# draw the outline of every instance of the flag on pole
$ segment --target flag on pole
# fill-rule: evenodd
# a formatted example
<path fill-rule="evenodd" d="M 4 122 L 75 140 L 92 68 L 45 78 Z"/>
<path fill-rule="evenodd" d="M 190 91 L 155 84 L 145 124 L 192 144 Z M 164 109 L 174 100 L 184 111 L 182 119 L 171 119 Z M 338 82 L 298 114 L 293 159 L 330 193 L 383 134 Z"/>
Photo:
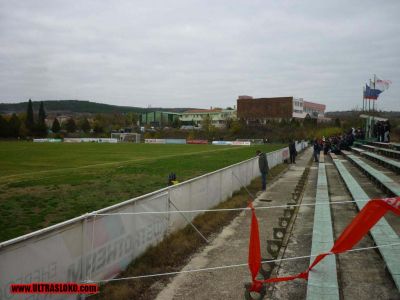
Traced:
<path fill-rule="evenodd" d="M 366 99 L 377 100 L 379 96 L 379 95 L 382 91 L 378 89 L 369 88 L 371 87 L 367 85 L 369 84 L 366 84 L 365 92 L 364 96 Z"/>
<path fill-rule="evenodd" d="M 387 90 L 392 82 L 389 80 L 384 80 L 380 79 L 377 77 L 376 76 L 375 87 L 377 89 L 383 91 Z"/>

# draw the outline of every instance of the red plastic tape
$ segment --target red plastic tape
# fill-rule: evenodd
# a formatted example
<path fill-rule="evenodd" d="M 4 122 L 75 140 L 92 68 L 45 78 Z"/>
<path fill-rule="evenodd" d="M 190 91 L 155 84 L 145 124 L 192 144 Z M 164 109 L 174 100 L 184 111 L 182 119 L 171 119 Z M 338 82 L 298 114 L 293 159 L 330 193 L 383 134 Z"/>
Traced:
<path fill-rule="evenodd" d="M 305 271 L 296 275 L 284 277 L 271 278 L 266 280 L 257 280 L 256 277 L 261 266 L 261 256 L 258 223 L 254 208 L 251 203 L 249 206 L 252 212 L 250 234 L 248 263 L 252 279 L 251 291 L 259 292 L 263 283 L 269 283 L 293 280 L 299 278 L 308 280 L 308 274 L 322 259 L 328 255 L 341 253 L 346 251 L 352 249 L 354 245 L 358 243 L 381 218 L 389 211 L 391 211 L 400 217 L 400 197 L 394 197 L 396 198 L 371 199 L 344 230 L 334 244 L 330 252 L 318 255 L 308 269 Z"/>

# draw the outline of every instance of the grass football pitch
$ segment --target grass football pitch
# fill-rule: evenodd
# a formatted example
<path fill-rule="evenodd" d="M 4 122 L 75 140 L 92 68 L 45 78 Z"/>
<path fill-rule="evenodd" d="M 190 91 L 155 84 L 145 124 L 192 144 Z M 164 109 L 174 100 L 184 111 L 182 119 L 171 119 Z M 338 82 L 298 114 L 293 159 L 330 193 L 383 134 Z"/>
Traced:
<path fill-rule="evenodd" d="M 83 143 L 77 144 L 57 143 L 0 142 L 0 242 L 89 212 L 100 209 L 167 186 L 168 174 L 175 171 L 180 182 L 241 161 L 254 156 L 256 148 L 268 153 L 284 146 L 277 144 L 254 146 L 172 145 L 140 144 L 111 144 Z"/>

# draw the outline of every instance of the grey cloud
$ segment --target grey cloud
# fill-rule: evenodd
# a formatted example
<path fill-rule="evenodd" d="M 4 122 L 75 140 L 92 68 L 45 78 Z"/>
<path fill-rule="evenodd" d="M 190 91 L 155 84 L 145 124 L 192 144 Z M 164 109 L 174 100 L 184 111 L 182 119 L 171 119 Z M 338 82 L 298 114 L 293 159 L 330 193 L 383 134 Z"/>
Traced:
<path fill-rule="evenodd" d="M 327 104 L 328 110 L 351 109 L 360 104 L 362 86 L 375 73 L 394 82 L 391 88 L 382 94 L 379 107 L 383 109 L 399 109 L 396 96 L 400 91 L 400 59 L 400 32 L 397 19 L 400 5 L 396 0 L 379 3 L 375 1 L 135 1 L 0 1 L 0 102 L 14 102 L 28 99 L 86 99 L 123 105 L 176 107 L 181 106 L 207 107 L 212 106 L 233 106 L 238 95 L 249 94 L 257 97 L 294 95 Z"/>

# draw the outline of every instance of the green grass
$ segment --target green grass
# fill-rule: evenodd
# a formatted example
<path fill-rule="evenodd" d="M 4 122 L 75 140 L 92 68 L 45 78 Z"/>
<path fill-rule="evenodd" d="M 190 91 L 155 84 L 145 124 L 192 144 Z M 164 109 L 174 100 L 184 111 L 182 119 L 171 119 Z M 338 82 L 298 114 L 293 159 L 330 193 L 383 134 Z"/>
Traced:
<path fill-rule="evenodd" d="M 162 145 L 140 144 L 97 144 L 93 143 L 73 144 L 60 144 L 17 142 L 0 142 L 0 242 L 81 215 L 158 189 L 166 186 L 168 174 L 172 171 L 176 173 L 179 181 L 183 181 L 254 156 L 256 147 L 233 147 L 205 145 Z M 280 149 L 283 145 L 262 145 L 257 147 L 266 152 Z"/>

